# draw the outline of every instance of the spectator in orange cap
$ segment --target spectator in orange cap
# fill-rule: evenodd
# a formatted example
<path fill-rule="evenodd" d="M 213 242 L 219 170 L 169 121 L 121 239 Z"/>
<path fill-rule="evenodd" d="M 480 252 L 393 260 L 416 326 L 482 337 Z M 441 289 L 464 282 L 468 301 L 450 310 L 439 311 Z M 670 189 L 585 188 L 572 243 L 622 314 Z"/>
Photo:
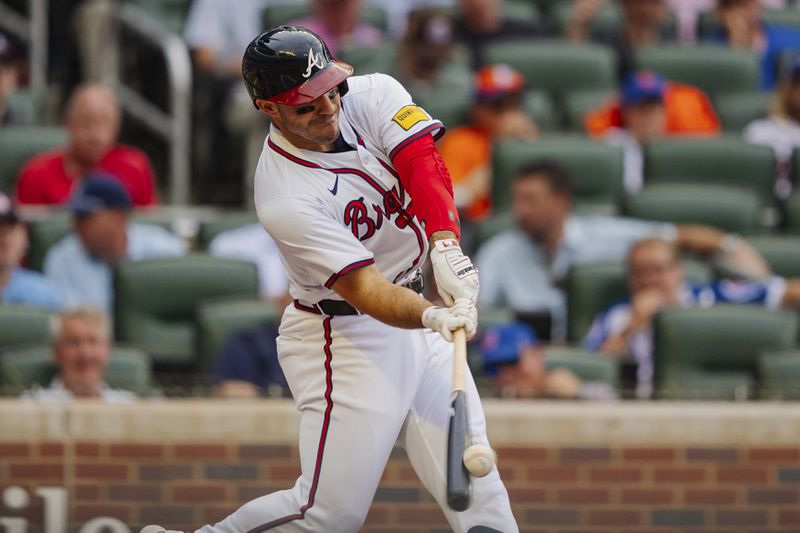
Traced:
<path fill-rule="evenodd" d="M 475 100 L 470 110 L 471 122 L 468 126 L 456 128 L 445 136 L 440 147 L 440 151 L 452 178 L 456 203 L 464 212 L 463 220 L 477 221 L 485 218 L 491 211 L 490 187 L 491 181 L 491 148 L 493 142 L 505 139 L 535 140 L 539 134 L 537 126 L 523 108 L 521 102 L 524 80 L 521 74 L 507 65 L 497 64 L 484 67 L 475 75 Z"/>
<path fill-rule="evenodd" d="M 117 143 L 122 117 L 119 105 L 112 91 L 102 85 L 89 84 L 76 88 L 68 103 L 65 121 L 69 136 L 68 144 L 63 147 L 37 155 L 25 164 L 19 175 L 16 191 L 16 199 L 19 204 L 65 204 L 86 176 L 94 171 L 102 171 L 115 177 L 124 185 L 135 206 L 144 206 L 157 203 L 154 174 L 148 156 L 139 149 Z"/>
<path fill-rule="evenodd" d="M 609 106 L 588 113 L 585 120 L 586 129 L 591 135 L 601 138 L 610 144 L 623 147 L 625 151 L 625 167 L 624 186 L 628 193 L 637 193 L 643 185 L 643 161 L 642 146 L 650 141 L 677 134 L 717 134 L 720 130 L 720 123 L 709 100 L 702 91 L 693 87 L 669 82 L 661 76 L 652 72 L 642 71 L 627 76 L 620 89 L 619 96 Z"/>

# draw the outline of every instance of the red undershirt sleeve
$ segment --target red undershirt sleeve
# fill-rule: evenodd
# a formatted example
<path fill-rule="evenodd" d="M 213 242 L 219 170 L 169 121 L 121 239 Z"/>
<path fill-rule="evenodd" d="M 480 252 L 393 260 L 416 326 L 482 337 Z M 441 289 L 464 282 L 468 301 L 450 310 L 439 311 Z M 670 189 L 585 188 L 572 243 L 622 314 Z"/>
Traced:
<path fill-rule="evenodd" d="M 425 135 L 410 143 L 394 156 L 393 163 L 398 173 L 400 182 L 412 199 L 415 214 L 424 225 L 425 232 L 429 239 L 434 232 L 445 230 L 453 232 L 460 239 L 460 224 L 453 196 L 453 190 L 450 175 L 430 135 Z"/>

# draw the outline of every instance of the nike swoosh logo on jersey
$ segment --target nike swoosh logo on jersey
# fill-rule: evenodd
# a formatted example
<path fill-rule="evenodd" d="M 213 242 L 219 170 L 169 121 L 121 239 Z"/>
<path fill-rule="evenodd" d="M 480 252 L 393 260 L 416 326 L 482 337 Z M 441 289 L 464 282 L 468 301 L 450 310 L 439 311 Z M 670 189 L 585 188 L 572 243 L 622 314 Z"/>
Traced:
<path fill-rule="evenodd" d="M 332 194 L 332 195 L 336 196 L 338 189 L 338 182 L 339 176 L 337 173 L 334 186 L 330 189 L 328 189 Z"/>

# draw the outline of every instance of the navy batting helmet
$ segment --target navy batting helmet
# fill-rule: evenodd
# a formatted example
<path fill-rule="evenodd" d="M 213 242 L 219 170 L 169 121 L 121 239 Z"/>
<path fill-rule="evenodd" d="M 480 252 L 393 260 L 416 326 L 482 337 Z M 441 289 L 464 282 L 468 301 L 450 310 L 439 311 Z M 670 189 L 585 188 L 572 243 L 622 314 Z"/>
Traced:
<path fill-rule="evenodd" d="M 308 103 L 338 86 L 341 94 L 345 94 L 347 90 L 346 79 L 353 73 L 353 66 L 334 59 L 323 40 L 319 36 L 307 29 L 295 26 L 281 26 L 262 33 L 247 46 L 242 63 L 242 72 L 246 87 L 254 104 L 257 99 L 263 99 L 290 106 L 296 106 Z"/>

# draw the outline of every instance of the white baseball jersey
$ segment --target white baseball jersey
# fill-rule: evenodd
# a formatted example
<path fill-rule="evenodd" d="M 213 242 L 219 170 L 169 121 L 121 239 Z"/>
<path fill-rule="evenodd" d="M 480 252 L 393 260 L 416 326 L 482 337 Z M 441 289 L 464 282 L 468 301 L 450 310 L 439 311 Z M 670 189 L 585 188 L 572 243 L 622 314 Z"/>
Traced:
<path fill-rule="evenodd" d="M 348 78 L 349 91 L 342 99 L 339 122 L 343 140 L 355 150 L 322 153 L 295 148 L 276 128 L 272 128 L 263 150 L 255 178 L 255 201 L 260 220 L 276 242 L 290 279 L 290 292 L 297 301 L 283 312 L 277 345 L 280 364 L 302 417 L 299 435 L 301 474 L 292 488 L 254 499 L 220 522 L 200 529 L 197 533 L 317 533 L 354 533 L 363 524 L 387 461 L 396 443 L 401 443 L 422 483 L 438 502 L 455 532 L 514 533 L 518 531 L 505 488 L 495 467 L 486 477 L 473 479 L 471 507 L 460 514 L 447 508 L 444 476 L 452 374 L 453 345 L 432 330 L 395 328 L 366 315 L 327 315 L 315 304 L 323 299 L 341 299 L 330 289 L 340 275 L 372 263 L 392 282 L 401 283 L 425 261 L 428 240 L 418 220 L 412 216 L 411 201 L 398 180 L 390 157 L 419 136 L 440 134 L 444 127 L 412 102 L 407 92 L 393 78 L 377 74 Z M 480 398 L 469 374 L 466 389 L 472 442 L 488 444 Z"/>
<path fill-rule="evenodd" d="M 257 168 L 255 179 L 255 203 L 259 219 L 278 245 L 290 280 L 290 294 L 301 303 L 314 303 L 323 299 L 338 298 L 330 288 L 339 276 L 361 266 L 374 262 L 386 278 L 395 283 L 403 282 L 427 257 L 427 240 L 422 224 L 411 214 L 411 200 L 398 179 L 390 158 L 409 143 L 424 135 L 443 133 L 443 125 L 412 103 L 410 96 L 397 81 L 387 75 L 373 74 L 348 78 L 349 91 L 342 99 L 339 123 L 343 139 L 356 150 L 329 153 L 298 149 L 288 142 L 278 129 L 272 127 Z"/>

